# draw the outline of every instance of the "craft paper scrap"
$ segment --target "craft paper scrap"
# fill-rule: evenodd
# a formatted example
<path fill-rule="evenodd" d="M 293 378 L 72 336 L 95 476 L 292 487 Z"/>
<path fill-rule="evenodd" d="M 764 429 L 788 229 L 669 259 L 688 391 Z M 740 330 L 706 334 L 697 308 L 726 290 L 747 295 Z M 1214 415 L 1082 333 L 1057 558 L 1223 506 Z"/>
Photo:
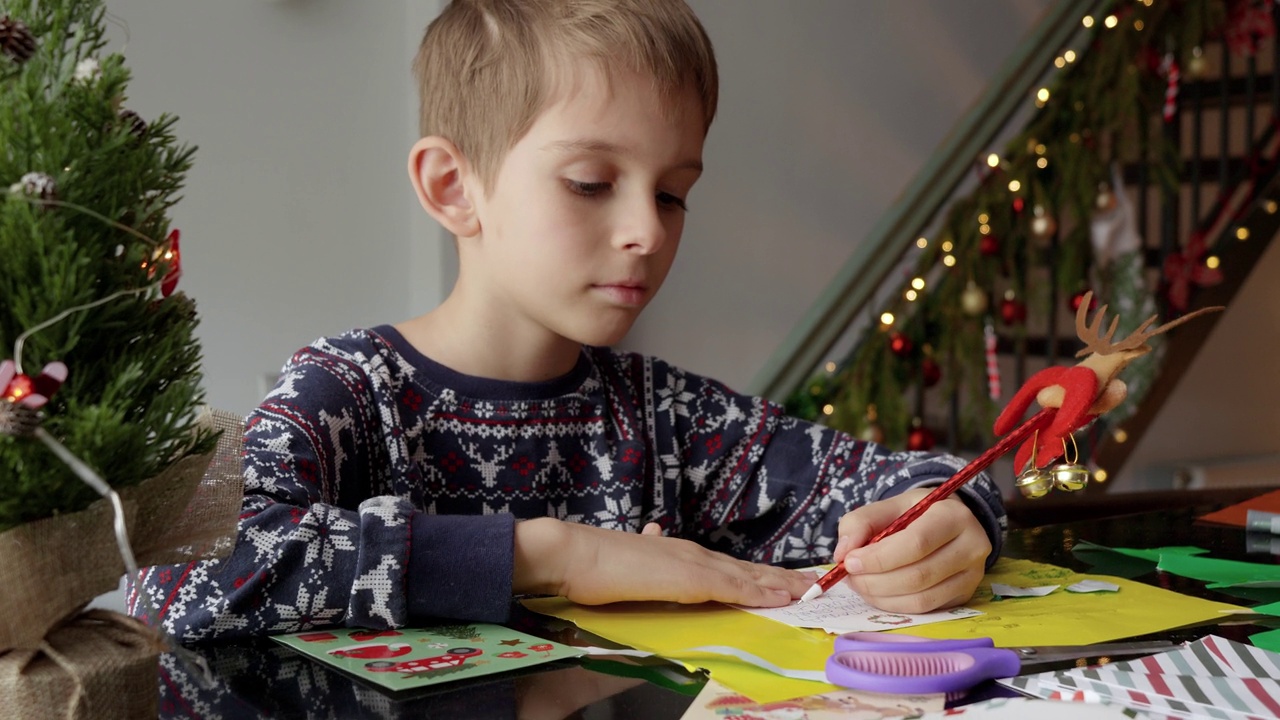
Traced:
<path fill-rule="evenodd" d="M 946 697 L 941 694 L 919 695 L 888 695 L 850 690 L 842 690 L 768 703 L 759 703 L 713 680 L 709 680 L 683 715 L 680 720 L 729 720 L 733 718 L 749 718 L 753 720 L 875 720 L 882 718 L 920 718 L 924 713 L 943 712 Z"/>
<path fill-rule="evenodd" d="M 1001 598 L 1030 597 L 1042 597 L 1051 593 L 1061 586 L 1055 585 L 1031 587 L 1022 587 L 1001 583 L 991 583 L 991 591 L 994 597 Z"/>
<path fill-rule="evenodd" d="M 985 614 L 979 616 L 892 632 L 938 638 L 970 638 L 991 637 L 997 646 L 1006 647 L 1041 645 L 1079 645 L 1117 640 L 1210 620 L 1220 620 L 1229 613 L 1252 614 L 1250 610 L 1238 606 L 1196 598 L 1131 580 L 1078 573 L 1068 569 L 1027 560 L 1002 558 L 993 567 L 967 606 Z M 1067 585 L 1090 579 L 1116 584 L 1120 589 L 1113 593 L 1055 593 L 1030 601 L 991 601 L 990 582 L 1028 586 L 1050 583 Z"/>
<path fill-rule="evenodd" d="M 1068 586 L 1065 589 L 1070 592 L 1082 593 L 1101 592 L 1115 592 L 1119 591 L 1119 585 L 1111 582 L 1096 580 L 1084 580 Z"/>
<path fill-rule="evenodd" d="M 1168 717 L 1220 718 L 1226 720 L 1280 717 L 1280 655 L 1214 636 L 1209 636 L 1175 650 L 1134 660 L 1000 680 L 1002 684 L 1035 697 L 1097 699 Z"/>
<path fill-rule="evenodd" d="M 909 614 L 889 613 L 878 609 L 868 603 L 845 583 L 839 583 L 822 595 L 804 603 L 794 602 L 790 605 L 776 608 L 755 608 L 735 606 L 747 612 L 796 627 L 805 628 L 818 628 L 833 634 L 852 632 L 875 631 L 898 627 L 910 627 L 974 616 L 981 613 L 967 608 L 955 608 L 950 610 L 923 614 Z"/>
<path fill-rule="evenodd" d="M 1031 717 L 1040 720 L 1092 720 L 1096 718 L 1107 720 L 1133 720 L 1134 714 L 1123 706 L 1115 704 L 1106 704 L 1095 702 L 1063 702 L 1021 697 L 991 699 L 948 709 L 944 711 L 932 711 L 921 716 L 921 720 L 929 720 L 961 716 L 967 720 L 1026 720 Z"/>
<path fill-rule="evenodd" d="M 394 690 L 413 688 L 499 673 L 584 654 L 584 650 L 555 643 L 495 625 L 477 623 L 422 628 L 378 631 L 346 628 L 327 631 L 316 631 L 273 636 L 275 640 L 321 662 L 328 664 L 368 682 Z"/>

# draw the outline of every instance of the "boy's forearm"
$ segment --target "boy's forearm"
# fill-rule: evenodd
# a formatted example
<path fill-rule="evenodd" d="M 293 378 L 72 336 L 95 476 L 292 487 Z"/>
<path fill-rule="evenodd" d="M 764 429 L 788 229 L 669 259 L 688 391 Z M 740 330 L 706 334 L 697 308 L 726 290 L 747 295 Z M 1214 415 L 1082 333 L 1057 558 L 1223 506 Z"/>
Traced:
<path fill-rule="evenodd" d="M 559 595 L 563 584 L 569 549 L 570 528 L 565 523 L 553 518 L 538 518 L 517 522 L 515 527 L 513 581 L 513 593 Z"/>

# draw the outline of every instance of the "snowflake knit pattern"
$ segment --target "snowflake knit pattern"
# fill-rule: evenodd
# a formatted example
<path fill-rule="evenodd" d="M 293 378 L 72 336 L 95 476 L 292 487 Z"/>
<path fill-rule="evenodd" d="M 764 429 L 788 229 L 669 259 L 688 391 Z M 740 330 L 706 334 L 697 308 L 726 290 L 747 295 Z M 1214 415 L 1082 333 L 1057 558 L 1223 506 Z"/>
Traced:
<path fill-rule="evenodd" d="M 165 629 L 184 642 L 299 631 L 334 625 L 386 628 L 442 618 L 501 623 L 508 615 L 512 596 L 514 521 L 545 516 L 629 532 L 657 521 L 667 533 L 740 558 L 761 562 L 830 560 L 841 515 L 858 506 L 923 485 L 938 485 L 964 465 L 955 456 L 893 451 L 784 414 L 779 406 L 642 355 L 586 346 L 569 375 L 534 384 L 489 380 L 459 374 L 419 354 L 392 326 L 382 326 L 318 340 L 292 357 L 273 391 L 246 421 L 245 494 L 236 549 L 227 559 L 144 569 L 130 592 L 130 612 L 145 613 L 137 593 L 147 593 Z M 987 529 L 997 557 L 1006 524 L 997 488 L 982 474 L 959 492 Z"/>

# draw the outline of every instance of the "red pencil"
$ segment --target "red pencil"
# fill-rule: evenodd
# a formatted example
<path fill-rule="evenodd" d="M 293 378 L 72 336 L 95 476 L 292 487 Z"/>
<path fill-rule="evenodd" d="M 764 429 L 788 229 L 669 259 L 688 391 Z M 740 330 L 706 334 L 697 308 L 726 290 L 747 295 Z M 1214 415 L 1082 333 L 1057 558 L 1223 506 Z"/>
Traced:
<path fill-rule="evenodd" d="M 1056 408 L 1044 408 L 1000 440 L 995 445 L 966 465 L 945 482 L 937 487 L 870 540 L 868 544 L 874 543 L 905 528 L 919 517 L 935 503 L 948 497 L 961 486 L 989 466 L 997 459 L 1018 445 L 1035 431 L 1048 426 L 1056 412 Z M 804 602 L 818 597 L 848 575 L 841 562 L 831 569 L 804 593 L 799 602 Z"/>

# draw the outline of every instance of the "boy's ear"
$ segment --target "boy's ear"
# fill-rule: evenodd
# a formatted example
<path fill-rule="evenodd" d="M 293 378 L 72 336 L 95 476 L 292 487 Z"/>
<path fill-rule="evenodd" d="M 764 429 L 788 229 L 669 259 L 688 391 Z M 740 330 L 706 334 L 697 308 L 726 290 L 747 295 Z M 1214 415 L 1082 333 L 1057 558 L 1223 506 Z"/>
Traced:
<path fill-rule="evenodd" d="M 426 211 L 454 235 L 460 237 L 471 237 L 479 232 L 479 221 L 473 204 L 467 196 L 465 183 L 470 173 L 470 167 L 465 157 L 453 143 L 439 136 L 428 136 L 417 141 L 411 149 L 408 162 L 408 169 L 411 181 L 420 202 Z"/>

